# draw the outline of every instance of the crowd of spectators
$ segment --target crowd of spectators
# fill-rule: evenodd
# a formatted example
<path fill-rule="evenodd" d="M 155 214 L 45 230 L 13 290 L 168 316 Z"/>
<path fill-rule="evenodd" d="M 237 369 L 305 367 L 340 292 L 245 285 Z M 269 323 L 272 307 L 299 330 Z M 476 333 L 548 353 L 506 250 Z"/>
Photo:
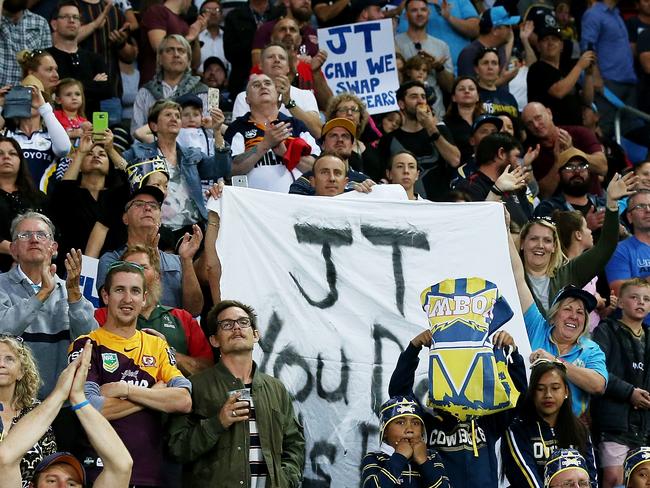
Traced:
<path fill-rule="evenodd" d="M 522 358 L 511 335 L 501 331 L 490 338 L 495 349 L 515 350 L 507 367 L 521 398 L 516 408 L 464 422 L 446 412 L 423 409 L 413 391 L 419 351 L 434 344 L 430 330 L 415 336 L 400 356 L 379 414 L 381 449 L 365 456 L 360 469 L 363 487 L 410 486 L 645 487 L 650 469 L 650 375 L 645 369 L 650 353 L 650 125 L 642 115 L 650 106 L 650 1 L 588 0 L 393 0 L 116 0 L 0 0 L 0 479 L 0 486 L 148 486 L 299 487 L 305 465 L 305 438 L 288 392 L 279 380 L 256 370 L 252 352 L 260 336 L 252 306 L 220 297 L 221 263 L 216 248 L 220 217 L 206 206 L 209 198 L 220 198 L 225 183 L 297 195 L 295 199 L 372 192 L 376 185 L 393 184 L 412 202 L 503 202 L 511 262 L 532 354 Z M 322 70 L 328 54 L 318 42 L 317 28 L 390 18 L 394 29 L 397 110 L 372 115 L 356 93 L 332 93 Z M 98 258 L 96 288 L 101 302 L 95 305 L 79 291 L 83 256 Z"/>

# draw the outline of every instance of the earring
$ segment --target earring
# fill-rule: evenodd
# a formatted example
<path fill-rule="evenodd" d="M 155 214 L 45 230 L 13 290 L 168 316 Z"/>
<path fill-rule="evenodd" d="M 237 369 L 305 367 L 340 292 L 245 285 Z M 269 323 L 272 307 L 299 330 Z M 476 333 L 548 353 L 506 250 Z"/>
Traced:
<path fill-rule="evenodd" d="M 565 395 L 564 399 L 567 399 L 568 397 L 568 395 Z"/>

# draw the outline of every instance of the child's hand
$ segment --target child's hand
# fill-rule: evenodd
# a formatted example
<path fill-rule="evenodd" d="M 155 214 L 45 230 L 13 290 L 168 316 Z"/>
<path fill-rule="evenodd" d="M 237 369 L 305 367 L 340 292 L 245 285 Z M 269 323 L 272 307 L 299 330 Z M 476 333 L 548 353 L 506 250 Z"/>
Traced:
<path fill-rule="evenodd" d="M 75 129 L 71 129 L 67 130 L 67 133 L 70 139 L 73 140 L 79 138 L 83 135 L 83 130 L 80 128 L 73 128 Z"/>

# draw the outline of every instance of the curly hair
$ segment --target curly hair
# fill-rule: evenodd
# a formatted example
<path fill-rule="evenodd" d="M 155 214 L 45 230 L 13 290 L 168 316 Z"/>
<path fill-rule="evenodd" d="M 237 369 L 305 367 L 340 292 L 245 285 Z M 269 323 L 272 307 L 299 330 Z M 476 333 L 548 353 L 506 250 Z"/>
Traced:
<path fill-rule="evenodd" d="M 368 122 L 369 114 L 365 105 L 362 100 L 352 93 L 344 92 L 331 98 L 325 113 L 326 117 L 326 121 L 337 117 L 337 109 L 340 104 L 346 102 L 352 102 L 356 104 L 360 111 L 360 121 L 357 127 L 357 133 L 354 138 L 359 139 Z"/>
<path fill-rule="evenodd" d="M 6 335 L 0 335 L 0 344 L 5 344 L 18 359 L 23 376 L 16 381 L 14 393 L 14 404 L 16 409 L 20 410 L 32 405 L 33 401 L 36 397 L 39 388 L 42 382 L 31 349 L 18 339 L 14 337 Z"/>

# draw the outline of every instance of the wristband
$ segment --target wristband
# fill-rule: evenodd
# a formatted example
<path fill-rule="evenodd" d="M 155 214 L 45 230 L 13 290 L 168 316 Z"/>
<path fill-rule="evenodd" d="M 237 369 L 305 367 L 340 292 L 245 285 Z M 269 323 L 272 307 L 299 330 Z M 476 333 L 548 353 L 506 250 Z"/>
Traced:
<path fill-rule="evenodd" d="M 432 142 L 436 142 L 441 136 L 440 131 L 436 132 L 430 136 L 430 139 Z"/>
<path fill-rule="evenodd" d="M 504 192 L 499 189 L 496 184 L 494 184 L 491 189 L 491 192 L 497 195 L 498 196 L 503 196 Z"/>
<path fill-rule="evenodd" d="M 75 411 L 80 409 L 90 404 L 89 400 L 86 399 L 86 400 L 75 405 L 72 405 L 71 407 L 71 411 Z"/>

